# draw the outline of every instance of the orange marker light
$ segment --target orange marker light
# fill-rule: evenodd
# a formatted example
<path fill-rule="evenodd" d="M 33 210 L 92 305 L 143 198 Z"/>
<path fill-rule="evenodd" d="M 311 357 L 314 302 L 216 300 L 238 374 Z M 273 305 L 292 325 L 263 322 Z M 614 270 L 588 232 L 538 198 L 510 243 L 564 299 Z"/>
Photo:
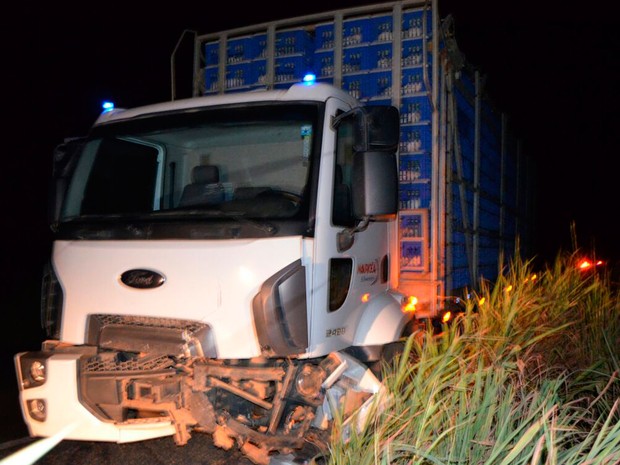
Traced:
<path fill-rule="evenodd" d="M 448 312 L 445 312 L 442 318 L 442 322 L 445 323 L 446 323 L 451 319 L 451 315 L 452 316 L 450 311 L 446 311 Z"/>
<path fill-rule="evenodd" d="M 588 260 L 584 260 L 579 264 L 578 268 L 582 269 L 587 269 L 591 267 L 592 265 Z"/>
<path fill-rule="evenodd" d="M 582 271 L 586 271 L 604 265 L 604 262 L 601 260 L 597 260 L 596 262 L 592 262 L 587 259 L 583 259 L 578 263 L 577 268 Z"/>
<path fill-rule="evenodd" d="M 402 304 L 401 307 L 403 312 L 415 312 L 418 301 L 417 297 L 413 296 L 409 296 L 404 299 Z"/>
<path fill-rule="evenodd" d="M 361 300 L 364 303 L 368 302 L 370 299 L 370 294 L 368 293 L 366 293 L 362 295 Z"/>

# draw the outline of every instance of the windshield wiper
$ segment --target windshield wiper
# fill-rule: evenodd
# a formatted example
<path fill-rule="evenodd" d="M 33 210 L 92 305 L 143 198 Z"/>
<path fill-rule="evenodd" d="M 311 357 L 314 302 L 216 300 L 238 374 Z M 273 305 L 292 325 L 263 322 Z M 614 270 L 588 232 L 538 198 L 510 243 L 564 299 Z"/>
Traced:
<path fill-rule="evenodd" d="M 260 221 L 253 218 L 245 217 L 246 213 L 241 211 L 226 211 L 207 209 L 197 209 L 180 209 L 159 211 L 153 212 L 145 217 L 156 217 L 183 218 L 187 216 L 213 218 L 223 218 L 228 219 L 249 225 L 270 235 L 276 234 L 278 228 L 271 223 L 264 221 Z"/>

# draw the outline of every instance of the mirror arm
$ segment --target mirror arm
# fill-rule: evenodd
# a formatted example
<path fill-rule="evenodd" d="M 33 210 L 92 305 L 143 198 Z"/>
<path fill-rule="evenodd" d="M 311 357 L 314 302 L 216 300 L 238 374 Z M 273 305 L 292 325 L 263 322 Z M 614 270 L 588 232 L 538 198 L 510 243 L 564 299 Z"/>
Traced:
<path fill-rule="evenodd" d="M 358 225 L 352 228 L 346 228 L 338 233 L 337 238 L 337 248 L 339 253 L 343 252 L 351 248 L 354 242 L 354 237 L 355 233 L 365 231 L 370 223 L 370 216 L 365 216 Z"/>
<path fill-rule="evenodd" d="M 336 116 L 332 116 L 330 124 L 330 126 L 332 130 L 336 130 L 340 124 L 342 120 L 343 120 L 349 117 L 353 114 L 361 112 L 363 110 L 362 109 L 358 107 L 353 109 Z"/>

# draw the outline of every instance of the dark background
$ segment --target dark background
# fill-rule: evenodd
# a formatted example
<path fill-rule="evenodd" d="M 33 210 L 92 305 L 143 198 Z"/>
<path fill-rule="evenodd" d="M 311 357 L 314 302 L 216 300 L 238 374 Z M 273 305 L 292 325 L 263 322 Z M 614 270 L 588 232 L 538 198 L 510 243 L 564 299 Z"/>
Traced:
<path fill-rule="evenodd" d="M 1 432 L 0 441 L 21 436 L 25 433 L 17 408 L 17 391 L 11 356 L 18 351 L 38 349 L 43 336 L 39 328 L 39 288 L 42 268 L 50 253 L 51 237 L 47 224 L 47 195 L 53 148 L 66 137 L 84 135 L 99 114 L 102 100 L 111 99 L 120 107 L 130 107 L 171 99 L 170 56 L 185 29 L 202 34 L 266 21 L 381 2 L 376 1 L 318 0 L 311 2 L 287 2 L 264 1 L 246 5 L 230 2 L 176 2 L 171 4 L 90 2 L 69 6 L 56 3 L 42 6 L 23 1 L 4 11 L 2 21 L 3 105 L 0 186 L 2 239 L 0 243 L 0 311 L 3 318 L 0 333 L 0 399 L 9 429 Z M 485 75 L 488 93 L 523 139 L 523 149 L 538 166 L 535 187 L 534 249 L 536 257 L 543 262 L 554 259 L 561 250 L 572 250 L 570 225 L 575 223 L 579 247 L 607 261 L 614 268 L 620 257 L 620 248 L 617 242 L 619 129 L 618 106 L 620 30 L 610 2 L 568 5 L 558 1 L 524 2 L 439 0 L 440 16 L 454 15 L 460 51 Z M 177 97 L 189 96 L 192 87 L 187 74 L 179 71 Z M 179 60 L 189 68 L 187 40 L 181 40 Z"/>

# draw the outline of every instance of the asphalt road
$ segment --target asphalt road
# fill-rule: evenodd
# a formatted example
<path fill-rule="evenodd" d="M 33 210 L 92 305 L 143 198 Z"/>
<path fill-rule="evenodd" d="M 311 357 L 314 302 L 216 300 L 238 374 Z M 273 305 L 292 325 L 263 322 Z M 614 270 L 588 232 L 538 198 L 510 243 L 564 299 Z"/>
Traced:
<path fill-rule="evenodd" d="M 136 443 L 119 444 L 113 443 L 101 443 L 77 441 L 62 441 L 35 463 L 39 465 L 65 465 L 69 464 L 82 465 L 121 465 L 125 464 L 142 465 L 253 465 L 250 461 L 246 459 L 236 450 L 227 451 L 214 447 L 208 436 L 204 435 L 194 435 L 190 441 L 184 446 L 177 446 L 171 437 L 157 439 Z M 16 440 L 0 445 L 0 460 L 27 446 L 36 440 Z"/>

